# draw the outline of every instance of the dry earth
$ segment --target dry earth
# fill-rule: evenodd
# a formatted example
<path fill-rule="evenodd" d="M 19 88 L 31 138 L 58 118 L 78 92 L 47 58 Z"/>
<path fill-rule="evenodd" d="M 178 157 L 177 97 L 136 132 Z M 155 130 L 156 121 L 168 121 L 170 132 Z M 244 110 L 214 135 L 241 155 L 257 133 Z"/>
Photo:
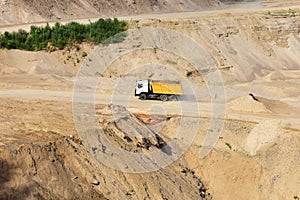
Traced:
<path fill-rule="evenodd" d="M 171 1 L 165 0 L 126 0 L 122 1 L 114 0 L 102 0 L 98 1 L 94 0 L 89 0 L 85 1 L 81 0 L 55 1 L 55 0 L 37 2 L 32 0 L 1 0 L 0 5 L 0 24 L 23 23 L 52 20 L 61 20 L 82 18 L 97 17 L 117 16 L 138 14 L 147 13 L 172 12 L 183 11 L 189 11 L 212 8 L 220 4 L 220 0 L 175 0 Z"/>
<path fill-rule="evenodd" d="M 178 31 L 198 42 L 213 58 L 222 76 L 226 93 L 226 113 L 221 134 L 211 153 L 201 160 L 199 154 L 209 127 L 212 107 L 211 98 L 202 74 L 194 69 L 187 59 L 158 49 L 144 49 L 129 53 L 115 60 L 103 73 L 99 74 L 99 85 L 97 89 L 95 110 L 99 125 L 112 143 L 129 152 L 142 153 L 161 150 L 163 144 L 179 139 L 176 134 L 180 126 L 181 112 L 180 103 L 191 107 L 194 103 L 186 100 L 177 102 L 139 101 L 132 92 L 136 79 L 150 78 L 157 79 L 181 79 L 191 86 L 197 95 L 200 117 L 194 107 L 186 114 L 192 119 L 199 116 L 200 122 L 194 142 L 179 160 L 159 171 L 140 174 L 125 173 L 109 168 L 97 160 L 93 150 L 84 146 L 89 139 L 80 138 L 74 124 L 72 112 L 72 92 L 77 73 L 83 63 L 90 63 L 91 67 L 96 66 L 100 58 L 96 52 L 101 48 L 85 44 L 50 53 L 46 52 L 25 52 L 17 50 L 0 50 L 0 192 L 0 199 L 194 199 L 201 199 L 200 191 L 205 191 L 206 199 L 296 199 L 300 197 L 300 88 L 300 18 L 299 1 L 277 1 L 278 4 L 247 9 L 243 5 L 238 9 L 184 13 L 176 15 L 170 14 L 147 16 L 137 16 L 128 21 L 130 28 L 157 27 Z M 129 122 L 134 124 L 147 125 L 145 131 L 139 134 L 148 134 L 150 139 L 142 140 L 130 134 Z M 124 104 L 124 98 L 128 99 L 127 110 L 119 109 L 127 115 L 112 116 L 112 100 L 117 104 Z M 81 56 L 83 51 L 89 54 L 85 61 Z M 38 20 L 46 19 L 37 15 Z M 103 48 L 115 47 L 111 45 Z"/>

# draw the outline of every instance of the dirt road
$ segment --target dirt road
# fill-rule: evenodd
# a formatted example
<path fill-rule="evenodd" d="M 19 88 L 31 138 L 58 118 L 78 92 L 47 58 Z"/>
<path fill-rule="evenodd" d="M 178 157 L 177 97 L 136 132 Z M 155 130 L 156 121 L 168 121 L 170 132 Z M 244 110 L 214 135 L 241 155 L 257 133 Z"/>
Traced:
<path fill-rule="evenodd" d="M 155 114 L 182 115 L 183 110 L 182 107 L 184 107 L 184 116 L 189 117 L 200 117 L 209 118 L 212 114 L 212 102 L 206 101 L 208 102 L 201 101 L 193 102 L 184 100 L 175 102 L 163 102 L 155 100 L 151 100 L 143 101 L 133 96 L 128 99 L 128 95 L 120 95 L 114 96 L 111 94 L 95 94 L 95 102 L 88 99 L 86 93 L 76 94 L 82 99 L 76 99 L 77 102 L 99 105 L 109 105 L 111 104 L 125 106 L 130 111 L 134 113 L 148 113 Z M 8 98 L 18 100 L 49 100 L 67 102 L 72 103 L 73 99 L 73 91 L 50 91 L 48 90 L 16 89 L 10 90 L 0 90 L 0 98 Z M 274 113 L 244 112 L 235 112 L 230 110 L 230 106 L 227 105 L 228 109 L 223 117 L 224 119 L 235 120 L 242 120 L 257 123 L 265 119 L 275 118 L 284 120 L 289 126 L 289 128 L 300 129 L 300 122 L 296 116 L 288 116 L 274 115 Z M 162 110 L 152 109 L 158 105 Z M 229 102 L 224 102 L 225 107 Z M 194 108 L 196 104 L 198 108 Z M 224 103 L 220 103 L 221 106 Z"/>

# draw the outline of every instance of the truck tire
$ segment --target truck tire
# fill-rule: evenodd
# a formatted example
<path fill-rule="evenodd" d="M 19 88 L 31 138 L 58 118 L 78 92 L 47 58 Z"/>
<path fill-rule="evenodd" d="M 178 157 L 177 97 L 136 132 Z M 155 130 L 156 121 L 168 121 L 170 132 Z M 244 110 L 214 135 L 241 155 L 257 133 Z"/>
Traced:
<path fill-rule="evenodd" d="M 139 99 L 144 100 L 148 99 L 147 98 L 146 94 L 142 93 L 141 95 L 140 93 Z"/>
<path fill-rule="evenodd" d="M 160 95 L 160 99 L 163 101 L 168 101 L 168 96 L 166 95 Z"/>
<path fill-rule="evenodd" d="M 176 95 L 171 95 L 169 98 L 170 101 L 177 101 L 178 100 Z"/>

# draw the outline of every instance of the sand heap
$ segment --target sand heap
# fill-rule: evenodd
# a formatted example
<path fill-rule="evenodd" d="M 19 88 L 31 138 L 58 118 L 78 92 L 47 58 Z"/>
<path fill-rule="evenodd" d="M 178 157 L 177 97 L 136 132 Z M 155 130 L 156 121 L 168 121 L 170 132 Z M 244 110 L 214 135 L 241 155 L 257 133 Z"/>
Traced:
<path fill-rule="evenodd" d="M 253 99 L 254 98 L 249 95 L 244 95 L 228 103 L 228 107 L 232 109 L 233 110 L 241 112 L 261 113 L 265 113 L 268 112 L 268 111 L 265 105 L 262 103 Z"/>
<path fill-rule="evenodd" d="M 256 96 L 250 93 L 249 95 L 245 95 L 234 100 L 228 103 L 228 107 L 233 110 L 241 112 L 260 113 L 269 113 L 282 115 L 297 116 L 299 115 L 300 111 L 300 109 L 291 106 L 283 101 L 270 99 L 262 97 Z"/>
<path fill-rule="evenodd" d="M 282 122 L 279 120 L 273 119 L 275 120 L 272 119 L 268 120 L 264 120 L 254 127 L 250 133 L 249 134 L 245 142 L 245 150 L 249 152 L 251 155 L 255 155 L 260 149 L 266 146 L 272 145 L 278 136 L 283 133 L 282 128 Z"/>

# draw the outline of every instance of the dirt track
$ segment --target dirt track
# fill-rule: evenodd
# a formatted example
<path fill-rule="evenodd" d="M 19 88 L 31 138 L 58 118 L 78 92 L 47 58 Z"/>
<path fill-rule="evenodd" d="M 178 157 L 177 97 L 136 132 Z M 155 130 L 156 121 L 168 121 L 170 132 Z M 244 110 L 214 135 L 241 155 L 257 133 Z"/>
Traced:
<path fill-rule="evenodd" d="M 166 112 L 171 115 L 180 115 L 180 110 L 178 109 L 178 105 L 189 107 L 191 108 L 186 114 L 185 116 L 192 117 L 209 117 L 211 114 L 211 107 L 212 102 L 208 102 L 198 101 L 198 110 L 192 107 L 195 104 L 186 100 L 176 102 L 172 102 L 146 101 L 142 101 L 135 97 L 131 96 L 130 103 L 127 109 L 132 112 L 141 113 L 148 113 L 154 105 L 162 105 Z M 256 123 L 264 119 L 273 118 L 281 118 L 288 123 L 290 128 L 300 129 L 300 123 L 297 117 L 300 112 L 297 108 L 289 107 L 293 110 L 287 110 L 287 105 L 281 105 L 277 106 L 277 109 L 282 108 L 282 111 L 275 113 L 266 109 L 262 114 L 260 110 L 249 112 L 242 112 L 231 108 L 231 105 L 238 106 L 237 102 L 227 104 L 226 119 L 233 119 L 235 120 L 240 119 L 251 122 Z M 55 101 L 72 102 L 73 94 L 72 90 L 68 92 L 66 91 L 32 90 L 29 89 L 23 90 L 0 90 L 0 94 L 1 98 L 6 98 L 18 100 L 46 100 Z M 96 94 L 95 98 L 95 102 L 88 100 L 83 92 L 82 94 L 78 94 L 83 98 L 79 102 L 86 103 L 93 103 L 101 105 L 109 105 L 112 103 L 116 105 L 123 105 L 127 103 L 127 95 L 112 96 L 111 94 Z M 266 100 L 262 100 L 261 106 L 266 107 L 275 108 L 274 103 L 277 101 Z M 252 104 L 258 104 L 260 103 L 252 102 L 251 97 L 246 96 L 245 98 Z M 160 114 L 161 110 L 156 112 L 150 111 L 154 114 Z M 287 117 L 286 112 L 290 114 Z M 254 105 L 251 105 L 253 110 Z M 300 104 L 296 106 L 300 107 Z M 278 115 L 277 117 L 273 115 Z"/>

